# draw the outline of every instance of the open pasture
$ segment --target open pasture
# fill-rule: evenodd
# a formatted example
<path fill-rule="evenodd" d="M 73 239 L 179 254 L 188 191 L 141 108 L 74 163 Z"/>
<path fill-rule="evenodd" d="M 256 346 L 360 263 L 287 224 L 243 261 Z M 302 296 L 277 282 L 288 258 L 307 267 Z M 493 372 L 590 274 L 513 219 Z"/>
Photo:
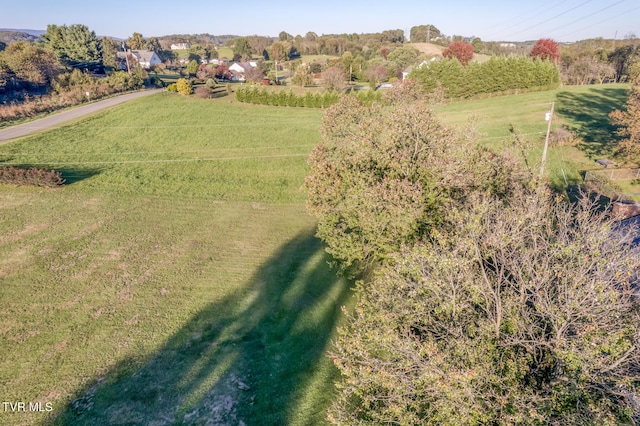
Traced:
<path fill-rule="evenodd" d="M 306 173 L 306 157 L 318 138 L 319 110 L 265 108 L 160 94 L 136 101 L 61 128 L 0 146 L 0 160 L 60 169 L 71 184 L 57 190 L 5 187 L 0 188 L 0 314 L 4 344 L 0 345 L 2 377 L 0 392 L 6 401 L 52 402 L 53 411 L 40 413 L 0 413 L 2 424 L 37 424 L 50 421 L 65 424 L 154 423 L 199 423 L 213 418 L 222 423 L 316 424 L 324 421 L 336 374 L 326 353 L 342 305 L 348 302 L 349 284 L 329 269 L 323 248 L 313 236 L 315 223 L 304 211 L 304 194 L 298 190 Z"/>
<path fill-rule="evenodd" d="M 0 146 L 0 162 L 53 168 L 62 171 L 69 184 L 57 190 L 0 186 L 0 321 L 3 340 L 0 346 L 0 393 L 6 401 L 51 402 L 52 412 L 0 413 L 1 424 L 165 424 L 169 423 L 260 424 L 323 424 L 337 374 L 326 355 L 336 326 L 341 320 L 340 305 L 349 304 L 349 282 L 335 277 L 321 244 L 313 237 L 315 222 L 304 210 L 304 195 L 299 189 L 307 172 L 306 158 L 320 137 L 321 110 L 247 105 L 229 99 L 206 100 L 163 93 L 134 101 L 75 123 Z M 606 129 L 606 113 L 624 102 L 624 86 L 607 85 L 451 103 L 436 110 L 444 122 L 459 129 L 475 113 L 481 142 L 498 150 L 512 144 L 511 127 L 527 137 L 533 149 L 529 157 L 532 164 L 539 160 L 546 126 L 544 115 L 553 100 L 557 102 L 553 128 L 565 123 L 584 138 L 583 146 L 550 147 L 548 172 L 552 183 L 564 188 L 562 170 L 572 183 L 614 140 Z"/>
<path fill-rule="evenodd" d="M 540 163 L 548 124 L 545 120 L 545 113 L 550 110 L 552 101 L 556 103 L 551 127 L 551 131 L 564 126 L 580 138 L 581 142 L 574 145 L 550 144 L 547 158 L 546 175 L 553 187 L 562 192 L 569 185 L 575 185 L 583 180 L 583 171 L 600 168 L 594 160 L 612 157 L 617 142 L 613 127 L 608 118 L 608 114 L 615 109 L 622 108 L 627 97 L 626 92 L 628 86 L 623 84 L 609 84 L 585 86 L 567 86 L 556 90 L 454 102 L 437 108 L 437 112 L 444 122 L 459 129 L 468 125 L 469 117 L 475 117 L 473 127 L 478 133 L 480 142 L 495 150 L 505 149 L 514 146 L 514 132 L 521 136 L 527 148 L 527 160 L 535 173 L 539 173 Z"/>

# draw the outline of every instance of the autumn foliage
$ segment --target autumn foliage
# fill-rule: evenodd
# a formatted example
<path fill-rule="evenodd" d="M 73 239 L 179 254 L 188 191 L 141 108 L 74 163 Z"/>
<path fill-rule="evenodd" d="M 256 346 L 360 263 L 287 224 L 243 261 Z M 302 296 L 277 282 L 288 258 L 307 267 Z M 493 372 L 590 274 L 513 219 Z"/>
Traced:
<path fill-rule="evenodd" d="M 536 57 L 545 60 L 549 60 L 553 62 L 557 62 L 560 58 L 560 53 L 558 43 L 551 39 L 539 39 L 535 44 L 530 54 L 531 57 Z"/>
<path fill-rule="evenodd" d="M 22 186 L 30 186 L 47 187 L 52 188 L 64 185 L 65 180 L 59 171 L 34 168 L 1 167 L 0 170 L 0 184 L 6 184 Z"/>
<path fill-rule="evenodd" d="M 454 58 L 458 60 L 463 66 L 467 66 L 474 56 L 473 47 L 471 44 L 460 41 L 457 41 L 450 44 L 442 53 L 445 58 L 453 59 Z"/>
<path fill-rule="evenodd" d="M 637 154 L 640 150 L 640 79 L 637 79 L 630 90 L 629 96 L 624 111 L 616 110 L 610 113 L 610 118 L 614 124 L 618 127 L 616 134 L 621 137 L 620 148 L 628 154 Z"/>

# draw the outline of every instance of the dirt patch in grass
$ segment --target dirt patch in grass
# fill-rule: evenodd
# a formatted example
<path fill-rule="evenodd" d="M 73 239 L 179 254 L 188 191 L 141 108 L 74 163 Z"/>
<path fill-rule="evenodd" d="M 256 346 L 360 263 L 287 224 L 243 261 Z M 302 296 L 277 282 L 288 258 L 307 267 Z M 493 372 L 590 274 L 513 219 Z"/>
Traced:
<path fill-rule="evenodd" d="M 0 243 L 14 243 L 20 240 L 26 236 L 33 233 L 46 229 L 48 225 L 44 223 L 38 224 L 27 224 L 22 230 L 2 236 L 0 236 Z"/>
<path fill-rule="evenodd" d="M 411 47 L 412 46 L 419 50 L 419 51 L 428 55 L 437 56 L 442 56 L 443 47 L 430 43 L 411 43 Z"/>

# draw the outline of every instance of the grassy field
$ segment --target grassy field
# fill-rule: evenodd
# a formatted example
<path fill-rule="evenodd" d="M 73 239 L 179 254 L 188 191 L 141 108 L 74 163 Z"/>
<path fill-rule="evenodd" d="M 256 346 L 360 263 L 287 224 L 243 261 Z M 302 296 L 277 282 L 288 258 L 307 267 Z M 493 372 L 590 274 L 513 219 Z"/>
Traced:
<path fill-rule="evenodd" d="M 168 423 L 213 424 L 323 424 L 327 405 L 333 399 L 336 371 L 326 356 L 337 323 L 341 321 L 340 305 L 350 304 L 349 284 L 330 271 L 322 245 L 313 237 L 315 221 L 304 213 L 304 194 L 298 190 L 307 172 L 306 157 L 318 140 L 322 110 L 267 107 L 236 103 L 231 97 L 206 100 L 163 93 L 127 103 L 79 122 L 0 146 L 0 162 L 38 165 L 60 169 L 70 184 L 56 190 L 0 186 L 0 321 L 3 339 L 0 348 L 0 395 L 4 401 L 51 402 L 51 413 L 0 412 L 0 424 L 164 424 Z M 511 143 L 510 126 L 528 137 L 533 149 L 528 158 L 532 164 L 539 160 L 546 124 L 544 114 L 555 100 L 554 128 L 565 122 L 586 140 L 581 147 L 551 147 L 548 171 L 551 181 L 563 187 L 562 169 L 572 182 L 612 145 L 605 114 L 625 101 L 625 86 L 609 85 L 451 103 L 436 111 L 452 127 L 462 128 L 470 115 L 476 114 L 481 142 L 499 150 Z"/>
<path fill-rule="evenodd" d="M 581 143 L 575 146 L 550 145 L 547 159 L 546 174 L 550 182 L 557 190 L 562 191 L 569 185 L 574 185 L 582 181 L 584 171 L 599 168 L 595 163 L 596 158 L 611 158 L 616 141 L 613 128 L 608 118 L 609 112 L 622 106 L 626 100 L 626 91 L 628 86 L 620 84 L 590 86 L 571 86 L 552 91 L 539 92 L 450 103 L 437 109 L 443 121 L 454 127 L 463 128 L 468 124 L 470 115 L 474 115 L 481 142 L 494 149 L 502 149 L 513 145 L 512 129 L 523 137 L 529 147 L 528 162 L 538 174 L 548 124 L 545 120 L 545 113 L 551 109 L 551 102 L 555 102 L 555 110 L 551 130 L 565 126 L 581 139 Z"/>
<path fill-rule="evenodd" d="M 317 139 L 321 111 L 277 109 L 184 98 L 166 93 L 139 100 L 68 126 L 0 146 L 1 161 L 47 164 L 62 171 L 71 184 L 57 190 L 0 187 L 0 314 L 2 329 L 0 394 L 4 401 L 52 402 L 52 413 L 0 413 L 1 424 L 28 424 L 54 420 L 60 424 L 201 423 L 213 418 L 221 424 L 322 424 L 337 373 L 325 355 L 336 323 L 341 317 L 340 306 L 348 302 L 349 285 L 328 268 L 323 248 L 313 236 L 315 223 L 305 212 L 300 186 L 306 173 L 306 156 Z"/>

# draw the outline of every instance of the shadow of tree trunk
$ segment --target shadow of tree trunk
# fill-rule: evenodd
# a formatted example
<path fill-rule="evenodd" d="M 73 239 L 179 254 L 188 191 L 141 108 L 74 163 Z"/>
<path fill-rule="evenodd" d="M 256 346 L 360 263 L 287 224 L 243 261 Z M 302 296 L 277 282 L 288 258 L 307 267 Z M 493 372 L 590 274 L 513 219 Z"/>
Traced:
<path fill-rule="evenodd" d="M 100 424 L 167 424 L 252 425 L 316 424 L 324 421 L 326 409 L 333 398 L 332 384 L 338 373 L 326 356 L 331 335 L 341 317 L 341 308 L 350 298 L 349 282 L 336 276 L 329 268 L 323 246 L 309 231 L 284 244 L 274 256 L 256 272 L 247 288 L 208 306 L 196 314 L 155 353 L 145 360 L 129 359 L 123 360 L 101 379 L 77 393 L 75 398 L 54 420 L 55 424 L 93 425 Z"/>

